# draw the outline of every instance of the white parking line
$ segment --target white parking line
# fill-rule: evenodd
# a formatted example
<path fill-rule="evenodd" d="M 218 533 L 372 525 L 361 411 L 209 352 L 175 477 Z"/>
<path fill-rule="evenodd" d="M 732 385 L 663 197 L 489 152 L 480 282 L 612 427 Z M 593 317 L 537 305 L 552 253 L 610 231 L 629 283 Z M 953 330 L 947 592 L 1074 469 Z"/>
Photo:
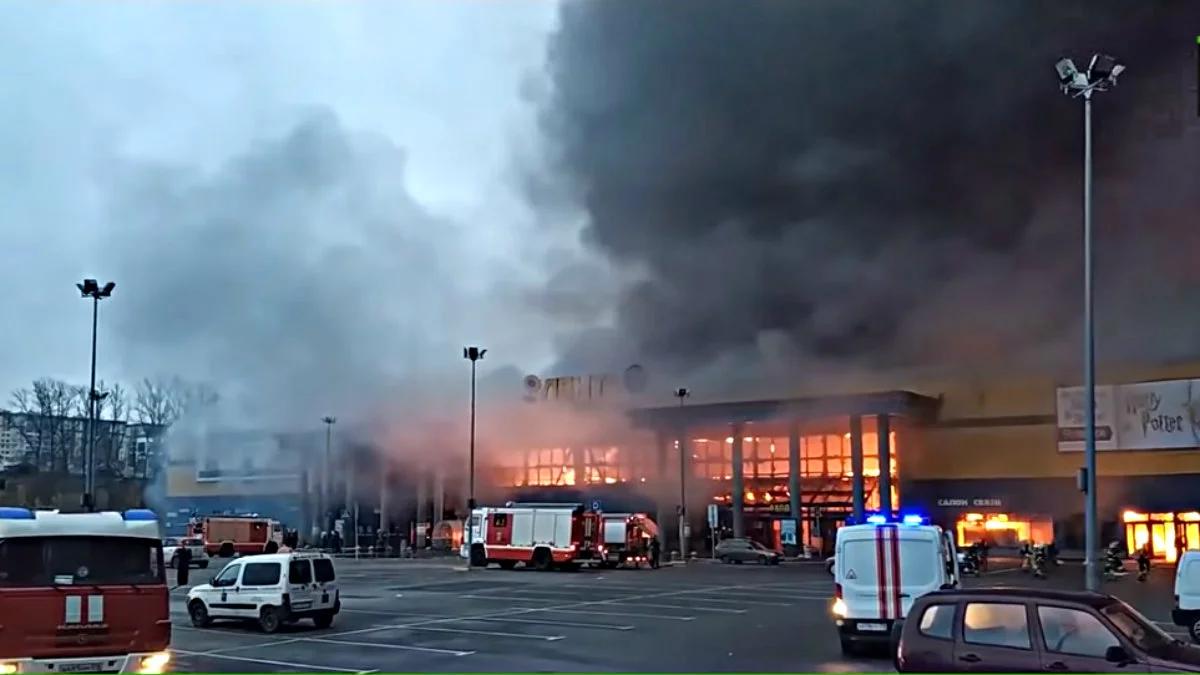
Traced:
<path fill-rule="evenodd" d="M 718 613 L 737 614 L 744 614 L 749 610 L 743 609 L 721 608 L 710 607 L 688 606 L 667 604 L 647 603 L 638 601 L 635 606 L 662 609 L 673 609 L 691 611 L 701 611 Z"/>
<path fill-rule="evenodd" d="M 688 621 L 692 621 L 696 618 L 692 616 L 669 615 L 613 611 L 606 611 L 586 609 L 565 609 L 547 608 L 543 609 L 532 610 L 535 612 L 544 613 L 560 613 L 605 616 L 620 616 L 653 619 Z"/>
<path fill-rule="evenodd" d="M 522 639 L 527 639 L 545 641 L 555 641 L 564 639 L 566 636 L 558 635 L 540 635 L 491 631 L 486 631 L 470 629 L 462 629 L 416 625 L 411 626 L 385 626 L 380 628 L 394 628 L 398 630 L 425 631 L 471 634 Z"/>
<path fill-rule="evenodd" d="M 722 599 L 705 597 L 688 596 L 679 598 L 681 600 L 691 600 L 710 603 L 731 604 L 737 604 L 761 606 L 788 607 L 794 606 L 793 603 L 783 602 L 774 602 L 753 600 L 733 599 Z"/>
<path fill-rule="evenodd" d="M 540 620 L 536 619 L 504 618 L 499 617 L 494 618 L 470 619 L 463 619 L 464 622 L 470 621 L 508 623 L 516 623 L 550 625 L 578 628 L 600 629 L 625 631 L 634 629 L 636 627 L 632 625 L 603 624 L 580 622 L 560 621 L 549 619 Z"/>
<path fill-rule="evenodd" d="M 302 638 L 304 641 L 328 644 L 390 649 L 445 654 L 456 656 L 466 656 L 476 653 L 473 651 L 465 651 L 424 647 L 413 645 L 391 644 L 350 641 L 318 638 Z"/>
<path fill-rule="evenodd" d="M 334 672 L 357 673 L 364 672 L 356 668 L 346 668 L 299 663 L 228 655 L 217 653 L 190 651 L 172 648 L 173 652 L 187 656 L 204 657 L 261 664 L 300 669 L 312 672 L 321 672 L 330 671 Z"/>

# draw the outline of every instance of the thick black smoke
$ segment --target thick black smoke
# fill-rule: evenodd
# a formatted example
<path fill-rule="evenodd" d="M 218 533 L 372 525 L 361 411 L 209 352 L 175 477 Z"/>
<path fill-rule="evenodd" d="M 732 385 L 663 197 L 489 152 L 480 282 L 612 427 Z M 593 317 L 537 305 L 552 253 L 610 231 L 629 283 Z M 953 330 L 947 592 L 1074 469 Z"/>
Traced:
<path fill-rule="evenodd" d="M 1194 350 L 1200 326 L 1182 311 L 1197 278 L 1181 251 L 1199 252 L 1194 215 L 1200 212 L 1200 128 L 1195 123 L 1195 35 L 1200 32 L 1200 2 L 956 0 L 726 1 L 656 2 L 610 0 L 565 4 L 548 59 L 554 89 L 543 113 L 568 189 L 587 214 L 589 242 L 638 276 L 621 299 L 616 330 L 593 332 L 564 348 L 570 361 L 600 340 L 627 357 L 692 371 L 749 355 L 761 362 L 834 361 L 892 365 L 1044 355 L 1079 344 L 1082 105 L 1058 93 L 1054 63 L 1071 55 L 1082 68 L 1095 50 L 1113 53 L 1129 65 L 1117 90 L 1098 95 L 1095 105 L 1101 352 L 1120 357 Z"/>

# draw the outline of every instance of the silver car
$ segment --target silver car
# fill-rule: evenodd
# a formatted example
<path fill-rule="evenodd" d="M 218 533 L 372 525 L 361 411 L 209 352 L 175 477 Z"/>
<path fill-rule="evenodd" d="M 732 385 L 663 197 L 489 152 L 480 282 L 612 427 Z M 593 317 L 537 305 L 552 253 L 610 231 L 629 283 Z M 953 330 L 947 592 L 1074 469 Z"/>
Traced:
<path fill-rule="evenodd" d="M 177 568 L 180 558 L 179 552 L 183 548 L 187 548 L 191 554 L 191 564 L 202 568 L 207 568 L 209 563 L 203 540 L 198 538 L 165 538 L 163 542 L 163 558 L 171 568 Z"/>
<path fill-rule="evenodd" d="M 724 563 L 732 563 L 741 564 L 745 562 L 753 562 L 761 564 L 779 564 L 783 557 L 777 552 L 768 548 L 753 540 L 742 538 L 725 539 L 716 546 L 716 557 Z"/>

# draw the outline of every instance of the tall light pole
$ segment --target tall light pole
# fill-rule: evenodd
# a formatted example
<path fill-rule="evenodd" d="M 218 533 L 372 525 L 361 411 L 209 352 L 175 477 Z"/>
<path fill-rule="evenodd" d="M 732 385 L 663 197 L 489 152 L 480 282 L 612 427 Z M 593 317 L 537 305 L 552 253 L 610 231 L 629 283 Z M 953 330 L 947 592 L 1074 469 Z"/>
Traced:
<path fill-rule="evenodd" d="M 82 498 L 82 507 L 89 512 L 95 509 L 94 487 L 94 453 L 96 405 L 107 396 L 98 393 L 95 387 L 98 314 L 98 304 L 100 300 L 111 296 L 116 283 L 109 281 L 101 288 L 95 279 L 88 278 L 76 285 L 82 297 L 93 299 L 93 314 L 91 348 L 90 384 L 88 392 L 88 427 L 83 471 L 84 475 L 84 492 Z"/>
<path fill-rule="evenodd" d="M 1116 78 L 1125 68 L 1110 56 L 1098 54 L 1093 56 L 1086 73 L 1079 72 L 1072 60 L 1065 58 L 1055 63 L 1063 93 L 1083 100 L 1084 106 L 1084 305 L 1084 375 L 1085 455 L 1081 481 L 1085 496 L 1085 577 L 1087 590 L 1100 593 L 1102 582 L 1098 557 L 1100 551 L 1096 486 L 1095 390 L 1094 323 L 1094 288 L 1092 209 L 1092 94 L 1097 91 L 1105 91 L 1116 84 Z"/>
<path fill-rule="evenodd" d="M 337 420 L 335 416 L 324 416 L 321 421 L 326 425 L 327 429 L 324 462 L 322 473 L 321 493 L 320 504 L 318 513 L 321 520 L 321 532 L 327 531 L 328 523 L 328 513 L 331 503 L 332 479 L 331 448 L 331 441 L 332 429 Z"/>
<path fill-rule="evenodd" d="M 679 430 L 679 442 L 680 472 L 680 499 L 678 524 L 680 547 L 680 559 L 686 563 L 688 552 L 687 510 L 686 493 L 686 454 L 687 450 L 686 433 L 686 427 L 684 423 L 682 410 L 686 400 L 690 395 L 690 391 L 685 388 L 679 388 L 674 391 L 674 396 L 679 399 L 680 412 Z"/>
<path fill-rule="evenodd" d="M 476 416 L 476 363 L 483 358 L 488 350 L 475 346 L 463 347 L 463 357 L 471 362 L 470 415 L 469 446 L 469 463 L 467 516 L 465 520 L 465 536 L 468 558 L 468 569 L 476 563 L 472 555 L 472 530 L 473 514 L 476 505 L 475 498 L 475 438 Z"/>

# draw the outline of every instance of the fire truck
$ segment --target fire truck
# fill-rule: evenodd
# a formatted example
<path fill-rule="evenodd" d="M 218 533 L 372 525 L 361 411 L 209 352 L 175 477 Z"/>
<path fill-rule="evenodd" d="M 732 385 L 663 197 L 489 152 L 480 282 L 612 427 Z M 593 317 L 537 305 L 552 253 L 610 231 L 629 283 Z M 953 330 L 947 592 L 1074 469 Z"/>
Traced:
<path fill-rule="evenodd" d="M 639 565 L 650 560 L 650 542 L 658 536 L 658 526 L 648 515 L 637 513 L 605 513 L 601 516 L 603 532 L 599 550 L 599 564 L 603 567 L 615 567 L 627 564 Z"/>
<path fill-rule="evenodd" d="M 264 552 L 268 541 L 275 541 L 277 545 L 282 545 L 282 525 L 276 520 L 255 516 L 206 516 L 192 518 L 188 527 L 188 536 L 203 539 L 207 555 L 229 558 L 235 555 L 259 554 Z"/>
<path fill-rule="evenodd" d="M 556 568 L 571 569 L 599 559 L 600 514 L 584 509 L 581 504 L 539 503 L 508 503 L 502 507 L 478 507 L 472 512 L 470 548 L 463 550 L 473 566 L 484 567 L 494 562 L 504 569 L 513 569 L 519 562 L 539 570 Z"/>
<path fill-rule="evenodd" d="M 73 673 L 163 673 L 170 660 L 171 625 L 158 519 L 153 512 L 141 509 L 122 512 L 66 513 L 0 506 L 0 674 L 34 672 Z"/>

